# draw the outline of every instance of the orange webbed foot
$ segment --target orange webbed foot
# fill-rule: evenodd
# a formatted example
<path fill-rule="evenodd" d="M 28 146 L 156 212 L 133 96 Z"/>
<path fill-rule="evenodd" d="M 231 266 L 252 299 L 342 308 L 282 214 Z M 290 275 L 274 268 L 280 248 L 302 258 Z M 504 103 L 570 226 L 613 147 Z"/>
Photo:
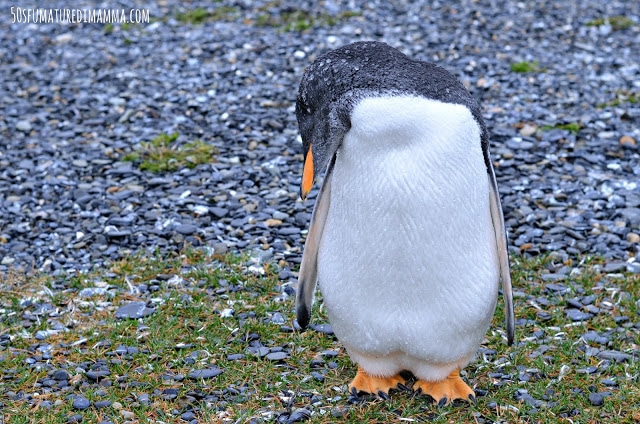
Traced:
<path fill-rule="evenodd" d="M 440 407 L 448 404 L 457 399 L 468 401 L 475 403 L 475 393 L 461 378 L 457 370 L 451 373 L 446 379 L 436 382 L 430 382 L 418 379 L 413 386 L 414 390 L 430 396 L 437 402 Z"/>
<path fill-rule="evenodd" d="M 376 395 L 384 399 L 389 399 L 389 391 L 393 389 L 406 389 L 405 385 L 406 381 L 403 377 L 398 374 L 390 377 L 379 377 L 368 374 L 360 367 L 358 367 L 358 372 L 353 380 L 349 385 L 349 392 L 356 397 L 358 393 L 362 392 Z"/>

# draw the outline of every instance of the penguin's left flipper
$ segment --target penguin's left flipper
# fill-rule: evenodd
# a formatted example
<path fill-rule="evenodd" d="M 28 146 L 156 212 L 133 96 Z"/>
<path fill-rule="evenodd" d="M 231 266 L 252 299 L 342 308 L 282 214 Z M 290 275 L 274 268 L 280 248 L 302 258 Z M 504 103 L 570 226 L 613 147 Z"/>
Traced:
<path fill-rule="evenodd" d="M 503 297 L 505 301 L 505 319 L 508 345 L 512 345 L 514 340 L 514 332 L 515 322 L 513 304 L 512 286 L 510 274 L 510 270 L 508 252 L 508 245 L 505 224 L 497 186 L 497 182 L 493 168 L 489 160 L 488 165 L 488 173 L 490 192 L 490 210 L 494 232 L 496 242 L 503 293 Z"/>
<path fill-rule="evenodd" d="M 296 295 L 296 316 L 298 323 L 302 329 L 306 328 L 310 321 L 313 297 L 317 281 L 317 257 L 324 227 L 330 205 L 331 181 L 331 177 L 335 160 L 335 155 L 327 168 L 323 182 L 318 195 L 316 201 L 312 215 L 299 271 L 297 292 Z"/>
<path fill-rule="evenodd" d="M 414 391 L 431 396 L 440 407 L 448 404 L 457 399 L 461 399 L 466 401 L 475 402 L 475 393 L 460 377 L 458 370 L 454 370 L 444 381 L 432 382 L 418 379 L 413 386 Z"/>

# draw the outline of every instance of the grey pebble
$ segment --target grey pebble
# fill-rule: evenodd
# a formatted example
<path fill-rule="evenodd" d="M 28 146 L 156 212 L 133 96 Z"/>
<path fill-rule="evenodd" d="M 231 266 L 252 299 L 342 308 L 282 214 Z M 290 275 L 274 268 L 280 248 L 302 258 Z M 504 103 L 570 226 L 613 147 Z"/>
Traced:
<path fill-rule="evenodd" d="M 197 232 L 198 228 L 195 225 L 191 224 L 180 224 L 174 229 L 179 233 L 185 235 L 190 235 L 196 232 Z"/>
<path fill-rule="evenodd" d="M 195 413 L 194 415 L 193 411 L 189 411 L 182 413 L 180 416 L 181 419 L 185 421 L 190 421 L 194 419 L 195 417 Z"/>
<path fill-rule="evenodd" d="M 106 377 L 111 375 L 110 371 L 108 370 L 90 370 L 85 373 L 86 377 L 94 381 L 98 381 Z"/>
<path fill-rule="evenodd" d="M 567 309 L 566 311 L 565 309 L 565 314 L 573 321 L 583 321 L 587 320 L 593 316 L 592 314 L 583 312 L 577 309 Z"/>
<path fill-rule="evenodd" d="M 131 302 L 118 308 L 115 313 L 116 318 L 123 319 L 136 319 L 145 317 L 150 315 L 156 310 L 153 308 L 148 308 L 145 302 Z"/>
<path fill-rule="evenodd" d="M 61 369 L 57 370 L 50 376 L 55 380 L 59 380 L 57 381 L 64 380 L 68 380 L 70 377 L 69 373 L 65 370 Z"/>
<path fill-rule="evenodd" d="M 103 401 L 98 401 L 94 402 L 93 406 L 97 409 L 107 408 L 111 406 L 112 404 L 112 402 L 108 400 L 101 400 Z"/>
<path fill-rule="evenodd" d="M 604 398 L 601 394 L 597 393 L 590 393 L 588 397 L 590 403 L 595 406 L 600 406 L 604 404 Z"/>
<path fill-rule="evenodd" d="M 240 360 L 245 358 L 245 355 L 243 354 L 231 354 L 227 355 L 227 360 L 231 361 Z"/>
<path fill-rule="evenodd" d="M 334 335 L 334 333 L 331 324 L 327 323 L 323 324 L 313 324 L 309 326 L 312 329 L 318 332 L 328 335 Z"/>
<path fill-rule="evenodd" d="M 216 367 L 210 367 L 210 368 L 195 370 L 190 371 L 187 375 L 188 378 L 195 379 L 207 379 L 212 378 L 217 376 L 223 372 L 220 368 Z"/>
<path fill-rule="evenodd" d="M 82 396 L 75 396 L 72 404 L 73 408 L 79 410 L 83 410 L 88 408 L 91 406 L 91 402 L 89 400 Z"/>
<path fill-rule="evenodd" d="M 17 130 L 21 131 L 26 133 L 31 131 L 32 130 L 32 126 L 30 122 L 26 120 L 20 120 L 15 125 Z"/>
<path fill-rule="evenodd" d="M 280 361 L 285 359 L 289 357 L 289 355 L 285 352 L 279 351 L 281 352 L 272 352 L 266 355 L 266 359 L 273 361 Z"/>
<path fill-rule="evenodd" d="M 300 408 L 295 410 L 290 414 L 290 415 L 286 422 L 289 423 L 294 423 L 304 421 L 310 418 L 311 416 L 311 411 L 305 408 Z"/>
<path fill-rule="evenodd" d="M 598 352 L 596 356 L 602 359 L 606 359 L 613 360 L 617 362 L 625 362 L 629 361 L 633 359 L 632 355 L 617 351 L 608 350 Z"/>

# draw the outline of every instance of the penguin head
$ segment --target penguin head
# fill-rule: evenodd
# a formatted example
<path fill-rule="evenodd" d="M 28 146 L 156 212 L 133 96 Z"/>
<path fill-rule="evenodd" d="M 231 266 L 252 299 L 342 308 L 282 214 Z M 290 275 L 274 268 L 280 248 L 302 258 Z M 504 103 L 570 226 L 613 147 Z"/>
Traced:
<path fill-rule="evenodd" d="M 479 107 L 461 83 L 447 71 L 432 63 L 412 59 L 385 43 L 372 41 L 364 41 L 349 44 L 324 54 L 315 60 L 307 69 L 302 78 L 296 102 L 296 113 L 303 145 L 304 161 L 301 195 L 303 200 L 309 192 L 318 173 L 326 167 L 340 146 L 345 135 L 351 127 L 351 113 L 359 101 L 366 97 L 404 95 L 420 96 L 445 102 L 462 104 L 469 108 L 482 128 L 484 146 L 487 138 Z"/>
<path fill-rule="evenodd" d="M 339 74 L 344 70 L 332 63 L 331 53 L 321 57 L 308 67 L 302 79 L 296 104 L 296 115 L 302 140 L 304 156 L 304 162 L 302 182 L 300 192 L 301 196 L 304 200 L 311 189 L 316 176 L 320 170 L 324 169 L 340 145 L 344 136 L 350 127 L 350 105 L 345 96 L 345 88 L 335 83 L 340 79 Z"/>
<path fill-rule="evenodd" d="M 302 78 L 296 104 L 296 114 L 302 139 L 304 155 L 303 177 L 301 187 L 301 196 L 303 200 L 311 189 L 316 175 L 325 168 L 341 144 L 344 136 L 351 127 L 350 116 L 353 109 L 359 100 L 368 95 L 374 95 L 384 90 L 385 68 L 385 63 L 396 62 L 403 59 L 411 60 L 395 49 L 384 43 L 367 41 L 353 43 L 331 51 L 317 58 L 307 69 Z"/>

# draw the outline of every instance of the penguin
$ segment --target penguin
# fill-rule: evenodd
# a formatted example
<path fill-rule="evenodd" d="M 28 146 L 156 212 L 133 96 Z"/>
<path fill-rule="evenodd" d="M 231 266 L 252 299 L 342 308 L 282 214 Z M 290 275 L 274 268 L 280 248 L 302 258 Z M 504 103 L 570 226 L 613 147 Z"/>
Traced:
<path fill-rule="evenodd" d="M 295 111 L 302 141 L 304 159 L 300 195 L 304 201 L 321 171 L 325 171 L 310 221 L 299 272 L 296 299 L 296 319 L 303 331 L 309 323 L 316 284 L 320 287 L 328 317 L 335 334 L 359 369 L 348 387 L 351 394 L 368 393 L 386 398 L 391 389 L 403 388 L 410 384 L 404 377 L 411 373 L 414 391 L 428 395 L 442 406 L 456 399 L 475 401 L 475 393 L 461 378 L 459 372 L 472 360 L 488 329 L 496 306 L 501 281 L 505 303 L 507 343 L 514 343 L 514 316 L 506 233 L 496 179 L 489 152 L 489 136 L 478 104 L 458 79 L 437 64 L 413 59 L 383 42 L 366 41 L 349 44 L 318 57 L 304 72 L 299 88 Z"/>

